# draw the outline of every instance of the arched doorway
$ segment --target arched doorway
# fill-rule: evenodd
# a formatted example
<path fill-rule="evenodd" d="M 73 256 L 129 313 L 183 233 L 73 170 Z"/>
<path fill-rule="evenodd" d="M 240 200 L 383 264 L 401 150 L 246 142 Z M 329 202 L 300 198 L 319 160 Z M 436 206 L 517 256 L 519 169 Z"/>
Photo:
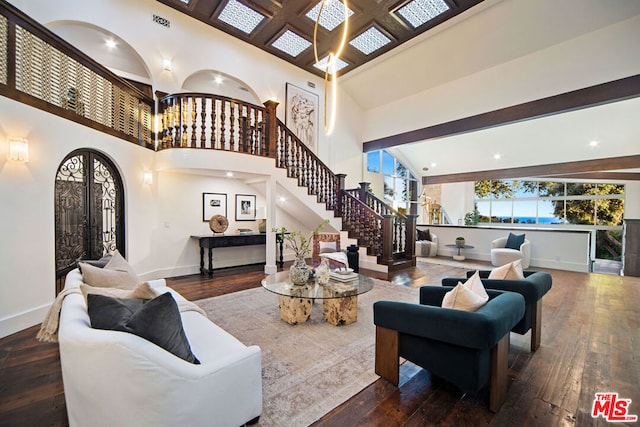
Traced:
<path fill-rule="evenodd" d="M 65 275 L 75 267 L 78 259 L 97 259 L 116 249 L 125 257 L 124 194 L 122 180 L 115 166 L 108 158 L 96 151 L 88 149 L 80 149 L 72 152 L 63 160 L 58 169 L 55 180 L 55 255 L 56 277 L 56 295 L 63 289 Z"/>

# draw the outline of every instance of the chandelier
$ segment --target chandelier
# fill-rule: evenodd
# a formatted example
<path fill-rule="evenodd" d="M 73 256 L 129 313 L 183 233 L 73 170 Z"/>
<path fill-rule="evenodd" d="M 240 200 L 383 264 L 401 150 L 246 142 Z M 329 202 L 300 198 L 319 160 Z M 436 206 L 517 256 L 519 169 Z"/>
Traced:
<path fill-rule="evenodd" d="M 327 135 L 331 134 L 335 126 L 336 115 L 337 111 L 337 65 L 347 40 L 348 32 L 348 21 L 349 17 L 347 0 L 342 0 L 344 7 L 344 17 L 342 38 L 336 52 L 329 52 L 325 66 L 323 102 L 324 124 L 324 130 Z M 327 0 L 322 0 L 318 14 L 316 18 L 314 30 L 313 42 L 315 59 L 316 63 L 320 62 L 319 60 L 317 46 L 317 32 L 320 19 L 324 7 Z M 331 93 L 331 102 L 330 115 L 329 120 L 327 112 L 328 98 L 329 90 Z"/>

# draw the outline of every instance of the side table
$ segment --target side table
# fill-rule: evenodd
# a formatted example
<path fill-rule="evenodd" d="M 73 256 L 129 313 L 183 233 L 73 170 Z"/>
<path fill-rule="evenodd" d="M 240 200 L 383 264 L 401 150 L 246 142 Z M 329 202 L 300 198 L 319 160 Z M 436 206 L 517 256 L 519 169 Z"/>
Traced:
<path fill-rule="evenodd" d="M 461 254 L 461 250 L 464 249 L 470 249 L 475 247 L 471 245 L 458 246 L 460 245 L 452 244 L 447 244 L 444 246 L 448 247 L 457 248 L 457 254 L 453 255 L 453 260 L 459 261 L 463 261 L 466 259 L 464 255 Z"/>

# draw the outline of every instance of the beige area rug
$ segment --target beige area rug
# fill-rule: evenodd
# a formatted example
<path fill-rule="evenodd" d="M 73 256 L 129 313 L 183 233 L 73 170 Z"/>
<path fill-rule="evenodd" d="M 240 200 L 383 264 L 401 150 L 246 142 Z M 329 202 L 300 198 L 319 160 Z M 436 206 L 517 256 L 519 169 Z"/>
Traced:
<path fill-rule="evenodd" d="M 378 300 L 391 300 L 418 302 L 418 288 L 406 288 L 376 279 L 374 289 L 358 298 L 358 322 L 343 326 L 334 326 L 322 321 L 322 300 L 314 302 L 311 318 L 305 323 L 291 326 L 279 319 L 278 296 L 262 288 L 257 288 L 217 297 L 196 301 L 207 313 L 211 320 L 247 345 L 259 345 L 262 351 L 263 385 L 263 411 L 259 426 L 308 426 L 379 378 L 374 372 L 375 326 L 373 322 L 373 303 Z"/>

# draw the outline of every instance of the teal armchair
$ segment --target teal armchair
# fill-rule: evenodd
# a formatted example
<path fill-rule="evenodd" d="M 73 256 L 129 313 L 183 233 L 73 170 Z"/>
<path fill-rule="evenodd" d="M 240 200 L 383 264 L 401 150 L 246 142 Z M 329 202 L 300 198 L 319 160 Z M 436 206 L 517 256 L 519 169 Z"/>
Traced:
<path fill-rule="evenodd" d="M 515 292 L 521 294 L 525 300 L 525 312 L 522 318 L 513 328 L 512 331 L 521 335 L 525 334 L 531 329 L 531 351 L 534 352 L 539 348 L 541 340 L 542 310 L 542 297 L 552 288 L 552 276 L 547 272 L 524 270 L 524 280 L 506 280 L 488 279 L 491 270 L 480 270 L 479 274 L 483 284 L 486 289 L 490 289 Z M 450 286 L 454 286 L 460 281 L 464 282 L 466 278 L 444 278 L 441 285 Z M 473 275 L 476 271 L 467 271 L 467 278 Z"/>
<path fill-rule="evenodd" d="M 476 393 L 488 384 L 490 397 L 489 408 L 496 412 L 506 397 L 508 363 L 509 331 L 522 318 L 525 309 L 524 298 L 517 293 L 488 290 L 489 301 L 475 312 L 450 309 L 441 307 L 444 294 L 453 288 L 441 286 L 425 286 L 420 289 L 420 304 L 389 301 L 374 302 L 374 322 L 376 326 L 375 372 L 397 386 L 399 379 L 399 357 L 405 358 L 458 387 L 465 392 Z"/>

